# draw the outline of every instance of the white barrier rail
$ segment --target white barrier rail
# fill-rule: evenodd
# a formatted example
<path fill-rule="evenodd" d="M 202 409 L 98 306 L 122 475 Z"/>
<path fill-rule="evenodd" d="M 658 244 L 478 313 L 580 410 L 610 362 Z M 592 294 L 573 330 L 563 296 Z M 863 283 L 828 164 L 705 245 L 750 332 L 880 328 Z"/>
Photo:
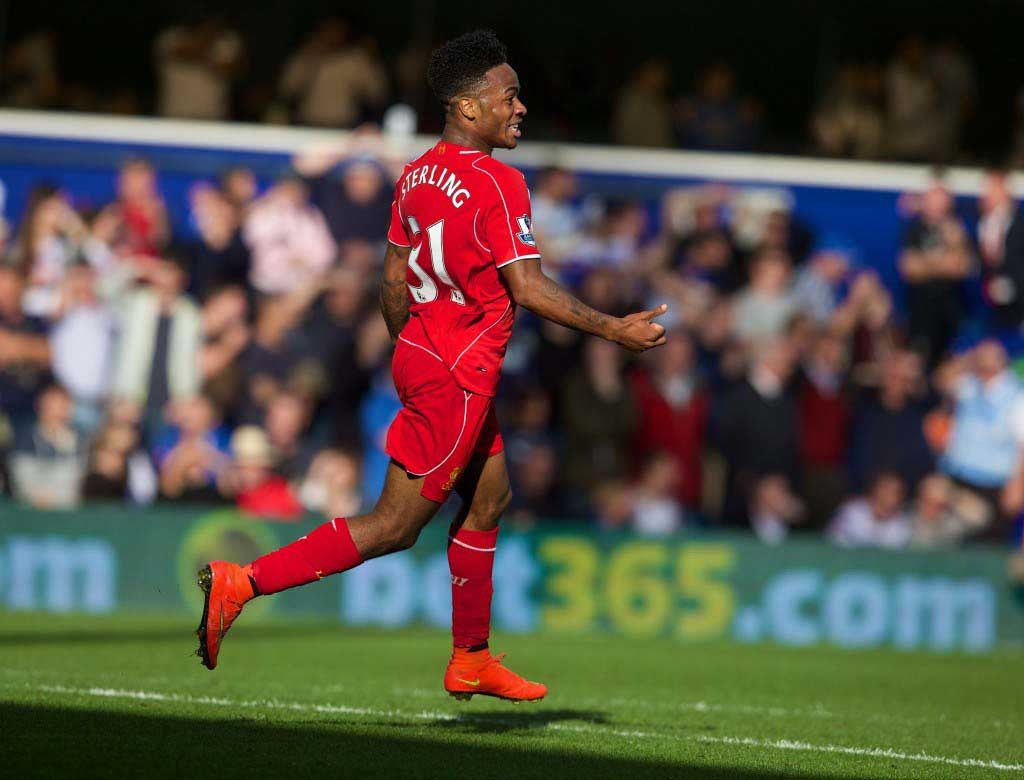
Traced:
<path fill-rule="evenodd" d="M 709 153 L 561 143 L 523 142 L 515 152 L 500 152 L 500 156 L 515 164 L 530 167 L 556 165 L 588 173 L 705 180 L 892 191 L 921 188 L 929 182 L 933 169 L 924 165 L 873 163 L 766 155 Z M 337 142 L 348 136 L 346 131 L 236 123 L 123 117 L 67 112 L 52 112 L 0 109 L 0 135 L 226 150 L 291 154 L 309 146 Z M 955 167 L 946 170 L 945 181 L 956 194 L 973 196 L 980 191 L 983 172 L 975 168 Z M 436 141 L 431 136 L 416 136 L 406 142 L 405 152 L 411 159 Z M 1016 193 L 1024 196 L 1024 176 L 1016 175 L 1013 182 Z"/>

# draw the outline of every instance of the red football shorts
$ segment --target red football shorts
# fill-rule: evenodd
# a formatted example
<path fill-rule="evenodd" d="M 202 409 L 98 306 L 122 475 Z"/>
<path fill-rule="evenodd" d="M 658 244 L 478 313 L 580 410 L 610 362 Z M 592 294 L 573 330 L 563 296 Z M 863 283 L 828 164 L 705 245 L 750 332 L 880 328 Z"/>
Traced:
<path fill-rule="evenodd" d="M 421 493 L 425 498 L 440 503 L 445 501 L 469 462 L 475 455 L 482 454 L 489 457 L 502 451 L 504 447 L 497 421 L 492 398 L 463 390 L 454 380 L 441 359 L 430 350 L 400 338 L 393 357 L 392 370 L 396 390 L 403 406 L 387 432 L 386 452 L 413 477 L 425 477 Z"/>

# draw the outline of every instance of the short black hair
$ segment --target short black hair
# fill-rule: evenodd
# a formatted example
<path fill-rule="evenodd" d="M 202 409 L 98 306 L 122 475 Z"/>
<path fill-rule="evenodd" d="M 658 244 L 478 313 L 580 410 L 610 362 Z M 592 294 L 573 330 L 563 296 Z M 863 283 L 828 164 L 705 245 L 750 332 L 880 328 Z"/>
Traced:
<path fill-rule="evenodd" d="M 491 30 L 479 29 L 464 34 L 448 41 L 432 52 L 427 71 L 427 81 L 437 98 L 446 108 L 452 99 L 481 80 L 490 69 L 507 62 L 507 49 Z"/>

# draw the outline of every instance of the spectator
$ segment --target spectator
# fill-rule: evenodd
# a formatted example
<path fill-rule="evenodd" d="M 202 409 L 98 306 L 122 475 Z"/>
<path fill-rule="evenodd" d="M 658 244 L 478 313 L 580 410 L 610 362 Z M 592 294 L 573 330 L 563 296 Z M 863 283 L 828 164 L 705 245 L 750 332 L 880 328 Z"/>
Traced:
<path fill-rule="evenodd" d="M 632 374 L 632 387 L 638 414 L 635 449 L 639 461 L 644 453 L 659 452 L 673 463 L 677 473 L 675 499 L 685 508 L 695 511 L 701 507 L 702 459 L 710 407 L 710 400 L 697 375 L 695 349 L 691 338 L 686 331 L 679 329 L 670 333 L 668 344 L 645 355 L 646 370 L 638 370 Z"/>
<path fill-rule="evenodd" d="M 23 428 L 16 437 L 10 462 L 12 486 L 15 497 L 22 502 L 41 509 L 71 509 L 79 504 L 84 473 L 84 439 L 72 424 L 73 405 L 69 394 L 60 385 L 50 385 L 40 393 L 37 404 L 38 418 L 32 428 Z"/>
<path fill-rule="evenodd" d="M 923 382 L 921 359 L 916 353 L 903 349 L 893 349 L 882 359 L 878 392 L 862 394 L 855 404 L 848 457 L 850 472 L 850 488 L 863 492 L 871 474 L 877 470 L 891 471 L 901 474 L 912 489 L 933 469 L 934 457 L 924 435 L 925 404 L 920 398 Z"/>
<path fill-rule="evenodd" d="M 288 293 L 317 279 L 329 269 L 335 258 L 336 248 L 323 215 L 310 201 L 307 187 L 297 178 L 286 178 L 280 181 L 253 205 L 244 225 L 244 239 L 251 253 L 250 283 L 257 291 L 267 294 Z"/>
<path fill-rule="evenodd" d="M 269 443 L 276 455 L 275 472 L 291 483 L 295 483 L 306 473 L 315 452 L 304 438 L 310 424 L 313 410 L 309 401 L 294 392 L 282 391 L 273 397 L 268 404 L 266 418 L 263 426 Z"/>
<path fill-rule="evenodd" d="M 793 345 L 783 339 L 760 346 L 753 351 L 753 363 L 746 378 L 730 391 L 715 414 L 718 446 L 728 465 L 727 486 L 724 522 L 731 525 L 742 524 L 748 517 L 758 484 L 764 477 L 778 475 L 784 479 L 786 490 L 791 491 L 796 481 L 799 450 L 798 407 L 788 386 L 796 357 Z"/>
<path fill-rule="evenodd" d="M 108 501 L 125 500 L 129 495 L 129 457 L 137 443 L 137 437 L 131 426 L 119 425 L 111 425 L 102 429 L 93 440 L 82 490 L 84 500 L 89 501 Z"/>
<path fill-rule="evenodd" d="M 391 213 L 395 175 L 401 173 L 394 154 L 379 133 L 367 130 L 354 135 L 343 144 L 330 147 L 309 149 L 295 156 L 293 163 L 296 171 L 302 176 L 310 190 L 312 201 L 323 213 L 335 241 L 340 245 L 353 241 L 378 243 L 386 233 Z"/>
<path fill-rule="evenodd" d="M 976 346 L 970 353 L 943 366 L 936 381 L 940 389 L 950 394 L 956 402 L 948 444 L 940 460 L 940 470 L 952 478 L 955 483 L 974 492 L 985 500 L 995 512 L 999 510 L 1008 485 L 1018 475 L 1024 443 L 1024 390 L 1015 375 L 1010 371 L 1005 350 L 999 342 L 989 339 Z"/>
<path fill-rule="evenodd" d="M 154 455 L 159 468 L 160 491 L 163 497 L 183 501 L 218 501 L 221 497 L 217 486 L 230 465 L 228 432 L 219 422 L 217 412 L 208 398 L 201 395 L 173 402 L 167 415 L 171 426 L 165 430 L 156 443 Z"/>
<path fill-rule="evenodd" d="M 195 396 L 199 392 L 200 376 L 201 322 L 199 310 L 184 294 L 187 281 L 184 258 L 178 254 L 154 260 L 143 278 L 148 284 L 136 288 L 127 295 L 123 307 L 120 331 L 121 336 L 116 355 L 113 382 L 113 392 L 116 398 L 133 402 L 139 407 L 146 441 L 151 441 L 162 422 L 163 409 L 168 400 L 178 400 Z"/>
<path fill-rule="evenodd" d="M 912 528 L 910 546 L 921 548 L 953 547 L 970 534 L 986 526 L 990 520 L 990 511 L 985 502 L 969 491 L 959 489 L 945 476 L 933 473 L 921 481 L 910 517 Z"/>
<path fill-rule="evenodd" d="M 939 89 L 929 62 L 927 48 L 918 37 L 910 37 L 901 44 L 898 53 L 886 69 L 885 80 L 886 102 L 886 125 L 885 136 L 888 155 L 899 160 L 930 162 L 937 162 L 943 150 L 944 128 Z"/>
<path fill-rule="evenodd" d="M 3 67 L 4 84 L 1 101 L 3 105 L 16 108 L 37 109 L 59 107 L 63 90 L 58 67 L 58 33 L 49 29 L 40 29 L 8 44 L 4 52 Z"/>
<path fill-rule="evenodd" d="M 800 498 L 793 493 L 789 480 L 782 474 L 769 474 L 757 480 L 752 493 L 749 509 L 751 527 L 759 539 L 766 544 L 775 545 L 784 541 L 788 536 L 791 527 L 797 526 L 805 520 L 807 510 Z"/>
<path fill-rule="evenodd" d="M 565 428 L 565 445 L 563 473 L 566 486 L 578 496 L 585 496 L 594 488 L 608 480 L 619 477 L 628 472 L 628 455 L 635 426 L 636 415 L 631 389 L 622 374 L 622 352 L 616 345 L 597 339 L 587 339 L 584 346 L 582 364 L 566 377 L 562 400 L 561 418 Z"/>
<path fill-rule="evenodd" d="M 112 237 L 112 245 L 117 254 L 144 266 L 147 259 L 155 256 L 168 244 L 170 237 L 170 223 L 165 203 L 160 192 L 155 170 L 146 160 L 134 159 L 121 166 L 117 181 L 117 200 L 105 209 L 103 216 L 116 224 L 116 232 Z"/>
<path fill-rule="evenodd" d="M 847 352 L 845 343 L 835 333 L 823 332 L 816 336 L 806 357 L 797 393 L 799 415 L 801 494 L 807 502 L 809 520 L 819 523 L 832 516 L 846 491 L 846 475 L 845 460 L 848 449 L 852 410 L 846 391 Z"/>
<path fill-rule="evenodd" d="M 203 306 L 201 314 L 202 321 L 203 343 L 200 355 L 201 366 L 200 371 L 206 391 L 215 405 L 230 414 L 234 412 L 244 381 L 241 359 L 251 340 L 251 329 L 248 323 L 248 301 L 246 290 L 240 286 L 226 286 L 212 291 Z"/>
<path fill-rule="evenodd" d="M 565 517 L 566 511 L 564 500 L 557 478 L 559 467 L 557 454 L 553 445 L 542 440 L 536 440 L 530 443 L 523 441 L 519 443 L 520 452 L 516 458 L 510 458 L 510 480 L 513 487 L 511 504 L 506 516 L 518 525 L 529 525 L 539 521 L 549 521 Z"/>
<path fill-rule="evenodd" d="M 654 450 L 647 458 L 641 469 L 640 476 L 632 491 L 632 529 L 644 535 L 664 536 L 676 533 L 682 529 L 685 521 L 685 509 L 677 498 L 680 476 L 674 456 Z"/>
<path fill-rule="evenodd" d="M 993 169 L 986 173 L 979 202 L 980 218 L 978 225 L 978 248 L 982 266 L 985 300 L 994 308 L 995 322 L 999 327 L 1008 329 L 1019 328 L 1024 322 L 1024 222 L 1010 189 L 1006 171 Z"/>
<path fill-rule="evenodd" d="M 249 208 L 258 196 L 259 184 L 253 171 L 246 167 L 237 165 L 228 168 L 221 175 L 219 182 L 219 191 L 236 210 L 240 220 L 244 220 Z"/>
<path fill-rule="evenodd" d="M 553 167 L 542 170 L 538 173 L 531 192 L 531 208 L 538 245 L 544 248 L 545 265 L 551 264 L 557 269 L 565 259 L 570 258 L 584 239 L 584 220 L 582 209 L 573 202 L 579 191 L 578 178 L 569 170 Z"/>
<path fill-rule="evenodd" d="M 58 321 L 53 326 L 50 337 L 54 376 L 69 392 L 75 403 L 74 420 L 85 431 L 91 433 L 100 423 L 104 404 L 107 399 L 114 359 L 115 316 L 98 296 L 96 272 L 90 265 L 80 264 L 68 269 L 62 287 Z"/>
<path fill-rule="evenodd" d="M 884 133 L 884 116 L 880 106 L 881 78 L 875 66 L 848 63 L 841 66 L 829 84 L 812 117 L 812 132 L 818 152 L 833 157 L 851 157 L 861 159 L 876 159 L 881 156 Z"/>
<path fill-rule="evenodd" d="M 237 428 L 231 438 L 230 446 L 233 462 L 220 483 L 222 492 L 235 497 L 238 507 L 245 513 L 254 517 L 294 521 L 299 519 L 303 512 L 302 506 L 285 479 L 273 472 L 275 455 L 265 432 L 256 426 L 244 425 Z"/>
<path fill-rule="evenodd" d="M 866 495 L 849 500 L 842 506 L 829 527 L 827 535 L 835 544 L 845 547 L 874 547 L 888 549 L 902 549 L 909 545 L 912 534 L 912 524 L 904 510 L 906 484 L 901 475 L 894 472 L 880 472 L 870 482 Z"/>
<path fill-rule="evenodd" d="M 51 365 L 51 349 L 46 334 L 46 324 L 35 317 L 25 314 L 22 307 L 25 284 L 25 277 L 15 266 L 0 263 L 0 397 L 3 403 L 3 411 L 16 427 L 32 416 L 36 394 L 46 379 Z"/>
<path fill-rule="evenodd" d="M 645 62 L 631 74 L 629 80 L 617 96 L 614 107 L 612 121 L 612 140 L 616 143 L 631 146 L 670 148 L 673 144 L 671 116 L 671 107 L 667 96 L 670 80 L 670 73 L 666 63 L 658 59 L 652 59 Z"/>
<path fill-rule="evenodd" d="M 808 313 L 817 326 L 828 326 L 839 307 L 843 284 L 850 278 L 856 261 L 857 251 L 849 243 L 837 238 L 831 238 L 821 243 L 797 274 L 793 291 L 795 302 L 801 311 Z"/>
<path fill-rule="evenodd" d="M 731 66 L 723 62 L 718 62 L 705 69 L 698 78 L 695 94 L 680 101 L 676 111 L 676 132 L 681 146 L 685 148 L 719 151 L 750 151 L 758 144 L 760 132 L 760 106 L 750 98 L 737 97 L 735 90 L 735 74 Z"/>
<path fill-rule="evenodd" d="M 228 118 L 231 106 L 231 84 L 240 74 L 244 65 L 245 53 L 243 40 L 237 32 L 229 28 L 218 17 L 211 17 L 190 25 L 172 26 L 159 34 L 154 43 L 154 56 L 158 77 L 158 113 L 165 117 L 212 120 L 222 120 Z"/>
<path fill-rule="evenodd" d="M 941 183 L 934 183 L 920 198 L 920 215 L 912 220 L 905 231 L 899 263 L 900 273 L 908 285 L 909 325 L 908 334 L 913 345 L 924 355 L 929 366 L 934 366 L 948 347 L 956 333 L 962 314 L 960 284 L 971 271 L 971 255 L 964 226 L 955 214 L 952 196 Z"/>
<path fill-rule="evenodd" d="M 60 191 L 52 186 L 43 184 L 32 189 L 11 258 L 28 281 L 28 285 L 22 305 L 27 313 L 34 316 L 47 318 L 55 316 L 59 301 L 59 288 L 67 268 L 78 259 L 80 252 L 79 246 L 84 240 L 87 228 Z"/>
<path fill-rule="evenodd" d="M 767 249 L 758 253 L 751 264 L 749 284 L 738 293 L 734 300 L 733 323 L 735 334 L 741 339 L 748 342 L 769 339 L 779 336 L 797 310 L 797 302 L 791 290 L 791 261 L 784 251 L 773 249 Z"/>
<path fill-rule="evenodd" d="M 205 300 L 214 288 L 229 285 L 244 285 L 248 277 L 250 260 L 249 251 L 242 238 L 239 210 L 224 193 L 218 189 L 204 183 L 193 186 L 189 194 L 191 217 L 198 232 L 198 241 L 190 245 L 187 250 L 191 261 L 190 292 L 197 300 Z"/>
<path fill-rule="evenodd" d="M 941 133 L 938 143 L 941 160 L 953 160 L 960 150 L 963 127 L 974 106 L 977 93 L 977 82 L 973 66 L 959 40 L 954 35 L 943 38 L 932 46 L 929 65 L 938 94 Z"/>
<path fill-rule="evenodd" d="M 359 436 L 357 418 L 359 401 L 367 389 L 372 372 L 376 367 L 359 347 L 359 335 L 365 321 L 367 296 L 366 275 L 350 268 L 342 267 L 334 270 L 325 282 L 325 291 L 322 299 L 312 306 L 299 327 L 288 336 L 289 352 L 310 372 L 320 373 L 326 410 L 333 422 L 332 436 L 337 441 L 357 446 Z M 333 371 L 333 366 L 347 366 L 346 371 Z"/>
<path fill-rule="evenodd" d="M 329 518 L 350 517 L 359 512 L 363 503 L 359 490 L 360 480 L 359 459 L 351 453 L 343 450 L 327 449 L 319 452 L 313 459 L 299 490 L 299 497 L 305 509 Z"/>
<path fill-rule="evenodd" d="M 318 23 L 295 54 L 285 62 L 278 84 L 278 90 L 282 100 L 295 107 L 293 117 L 301 124 L 327 127 L 352 128 L 382 110 L 388 91 L 386 74 L 377 56 L 375 44 L 370 40 L 355 40 L 348 22 L 333 16 Z"/>

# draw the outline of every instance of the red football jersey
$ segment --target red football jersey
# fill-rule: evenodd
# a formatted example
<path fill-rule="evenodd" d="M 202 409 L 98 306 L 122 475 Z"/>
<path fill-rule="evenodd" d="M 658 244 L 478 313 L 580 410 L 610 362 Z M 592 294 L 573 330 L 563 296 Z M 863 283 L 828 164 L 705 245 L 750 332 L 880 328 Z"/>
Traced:
<path fill-rule="evenodd" d="M 476 150 L 442 141 L 406 167 L 396 186 L 388 239 L 393 244 L 412 247 L 407 269 L 411 317 L 399 338 L 431 353 L 445 364 L 460 387 L 471 392 L 491 396 L 496 393 L 501 367 L 514 320 L 515 307 L 498 269 L 518 260 L 540 257 L 532 232 L 529 193 L 522 173 Z"/>

